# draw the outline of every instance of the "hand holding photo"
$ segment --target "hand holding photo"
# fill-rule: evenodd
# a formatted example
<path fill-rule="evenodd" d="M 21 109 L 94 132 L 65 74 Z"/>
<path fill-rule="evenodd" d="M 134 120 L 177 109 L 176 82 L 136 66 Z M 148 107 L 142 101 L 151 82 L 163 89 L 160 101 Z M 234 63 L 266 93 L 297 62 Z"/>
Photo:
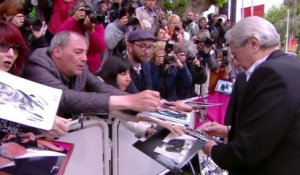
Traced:
<path fill-rule="evenodd" d="M 227 94 L 231 94 L 233 87 L 233 82 L 222 80 L 218 80 L 215 90 L 215 91 Z"/>

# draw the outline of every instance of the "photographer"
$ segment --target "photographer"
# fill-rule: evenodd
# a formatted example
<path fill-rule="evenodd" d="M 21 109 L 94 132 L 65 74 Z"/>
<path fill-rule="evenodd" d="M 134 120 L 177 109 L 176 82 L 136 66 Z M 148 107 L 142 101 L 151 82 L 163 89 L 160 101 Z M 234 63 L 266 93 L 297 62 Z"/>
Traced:
<path fill-rule="evenodd" d="M 189 34 L 182 29 L 182 24 L 181 20 L 179 16 L 175 14 L 173 14 L 168 17 L 167 26 L 168 33 L 171 39 L 174 40 L 179 43 L 183 43 L 185 41 L 189 41 L 190 37 Z"/>
<path fill-rule="evenodd" d="M 156 0 L 144 0 L 144 6 L 139 7 L 135 9 L 136 17 L 142 22 L 142 26 L 144 26 L 143 22 L 146 21 L 150 23 L 152 28 L 152 34 L 156 30 L 159 25 L 159 24 L 163 17 L 162 16 L 161 12 L 156 6 Z"/>
<path fill-rule="evenodd" d="M 227 46 L 223 45 L 223 48 L 217 52 L 217 67 L 215 70 L 211 71 L 209 88 L 209 92 L 210 94 L 214 94 L 216 85 L 219 79 L 223 79 L 229 81 L 233 80 L 232 79 L 231 75 L 232 69 L 230 54 L 228 49 Z"/>
<path fill-rule="evenodd" d="M 179 60 L 179 53 L 177 56 L 174 51 L 168 48 L 175 46 L 170 46 L 170 43 L 166 43 L 161 41 L 156 42 L 158 43 L 154 43 L 154 51 L 151 63 L 151 76 L 154 90 L 159 91 L 162 98 L 173 101 L 176 100 L 181 99 L 177 92 L 181 90 L 182 91 L 188 89 L 192 84 L 192 78 L 190 73 L 185 63 L 185 59 L 181 57 L 181 55 L 185 58 L 184 52 L 181 53 L 180 58 L 182 62 Z"/>
<path fill-rule="evenodd" d="M 89 47 L 87 53 L 87 62 L 90 72 L 95 73 L 100 69 L 101 63 L 101 55 L 105 48 L 104 32 L 104 28 L 102 24 L 103 20 L 101 16 L 97 15 L 93 10 L 91 5 L 82 0 L 75 3 L 71 10 L 71 17 L 66 20 L 62 25 L 59 31 L 63 31 L 67 30 L 77 32 L 84 35 L 89 38 Z"/>
<path fill-rule="evenodd" d="M 208 93 L 209 79 L 211 70 L 213 70 L 217 68 L 215 51 L 213 50 L 214 44 L 212 40 L 211 41 L 210 36 L 208 32 L 202 32 L 198 34 L 197 39 L 193 41 L 196 45 L 197 51 L 196 56 L 189 59 L 189 68 L 193 77 L 193 82 L 195 86 L 195 91 L 196 95 L 207 95 Z"/>
<path fill-rule="evenodd" d="M 223 16 L 220 16 L 216 18 L 213 26 L 211 32 L 211 37 L 214 39 L 216 47 L 219 49 L 222 48 L 222 44 L 225 42 L 225 38 L 224 37 L 226 32 L 225 27 L 224 25 L 227 19 L 227 18 Z"/>
<path fill-rule="evenodd" d="M 192 11 L 188 11 L 186 14 L 186 18 L 183 22 L 183 27 L 186 32 L 189 33 L 189 34 L 191 38 L 195 36 L 199 33 L 199 27 L 197 23 L 195 22 L 194 17 L 194 13 Z"/>
<path fill-rule="evenodd" d="M 129 20 L 128 15 L 129 15 L 128 8 L 124 7 L 122 8 L 121 8 L 118 14 L 117 19 L 113 22 L 108 24 L 108 25 L 105 29 L 105 35 L 106 45 L 105 52 L 103 58 L 103 62 L 107 61 L 111 55 L 112 56 L 114 54 L 121 54 L 125 49 L 126 51 L 126 45 L 125 41 L 127 30 L 128 18 Z"/>
<path fill-rule="evenodd" d="M 165 27 L 161 26 L 159 26 L 157 30 L 156 30 L 154 34 L 157 41 L 163 41 L 165 42 L 170 39 L 170 37 L 167 32 L 167 29 Z"/>
<path fill-rule="evenodd" d="M 4 20 L 13 24 L 17 27 L 18 27 L 21 32 L 23 37 L 32 51 L 38 48 L 49 46 L 45 39 L 44 35 L 46 28 L 46 24 L 40 20 L 30 17 L 29 13 L 31 12 L 33 8 L 32 4 L 28 1 L 22 2 L 24 1 L 18 0 L 4 0 L 0 5 L 0 15 L 1 13 L 0 19 Z"/>

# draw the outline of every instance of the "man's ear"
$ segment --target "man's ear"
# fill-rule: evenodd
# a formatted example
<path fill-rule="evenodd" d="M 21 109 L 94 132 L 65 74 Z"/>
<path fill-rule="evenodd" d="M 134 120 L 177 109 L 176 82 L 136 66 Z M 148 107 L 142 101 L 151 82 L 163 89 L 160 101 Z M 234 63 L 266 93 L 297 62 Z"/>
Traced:
<path fill-rule="evenodd" d="M 261 46 L 261 45 L 256 38 L 252 37 L 248 39 L 248 43 L 249 43 L 254 52 L 258 52 L 260 50 Z"/>
<path fill-rule="evenodd" d="M 61 57 L 61 53 L 62 53 L 61 47 L 57 46 L 56 45 L 53 49 L 53 55 L 54 57 L 59 59 Z"/>
<path fill-rule="evenodd" d="M 134 52 L 132 51 L 133 49 L 133 43 L 127 43 L 127 49 L 129 53 L 130 53 Z"/>

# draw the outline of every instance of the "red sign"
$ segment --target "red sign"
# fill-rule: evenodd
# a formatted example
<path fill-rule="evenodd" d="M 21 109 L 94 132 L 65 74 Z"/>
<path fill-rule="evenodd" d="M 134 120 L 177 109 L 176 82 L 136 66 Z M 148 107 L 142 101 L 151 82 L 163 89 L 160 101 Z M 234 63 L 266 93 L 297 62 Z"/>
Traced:
<path fill-rule="evenodd" d="M 291 52 L 296 52 L 298 47 L 298 39 L 296 38 L 292 38 L 288 40 L 288 51 Z"/>
<path fill-rule="evenodd" d="M 253 6 L 253 16 L 265 17 L 264 16 L 264 5 L 260 5 L 256 6 Z M 251 15 L 251 7 L 248 7 L 244 8 L 244 17 L 252 16 Z M 241 10 L 243 10 L 242 8 Z"/>

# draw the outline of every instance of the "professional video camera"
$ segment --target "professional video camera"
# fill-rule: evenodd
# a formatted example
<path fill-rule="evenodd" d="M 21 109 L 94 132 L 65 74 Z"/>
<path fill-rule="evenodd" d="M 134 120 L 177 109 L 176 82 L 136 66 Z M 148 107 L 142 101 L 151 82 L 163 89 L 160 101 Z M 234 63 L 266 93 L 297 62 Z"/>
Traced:
<path fill-rule="evenodd" d="M 222 51 L 222 59 L 221 60 L 222 62 L 220 67 L 223 68 L 227 67 L 229 65 L 228 56 L 228 48 L 225 46 L 223 46 Z"/>
<path fill-rule="evenodd" d="M 201 44 L 207 47 L 211 47 L 214 43 L 214 41 L 207 37 L 205 37 L 201 40 L 194 40 L 194 44 Z"/>
<path fill-rule="evenodd" d="M 25 28 L 30 30 L 30 26 L 31 26 L 33 30 L 38 31 L 42 28 L 43 24 L 41 20 L 40 19 L 32 18 L 30 15 L 31 11 L 33 10 L 33 6 L 30 0 L 29 2 L 28 0 L 24 2 L 23 6 L 24 12 L 23 10 L 24 16 L 24 26 L 23 24 L 24 28 Z"/>

